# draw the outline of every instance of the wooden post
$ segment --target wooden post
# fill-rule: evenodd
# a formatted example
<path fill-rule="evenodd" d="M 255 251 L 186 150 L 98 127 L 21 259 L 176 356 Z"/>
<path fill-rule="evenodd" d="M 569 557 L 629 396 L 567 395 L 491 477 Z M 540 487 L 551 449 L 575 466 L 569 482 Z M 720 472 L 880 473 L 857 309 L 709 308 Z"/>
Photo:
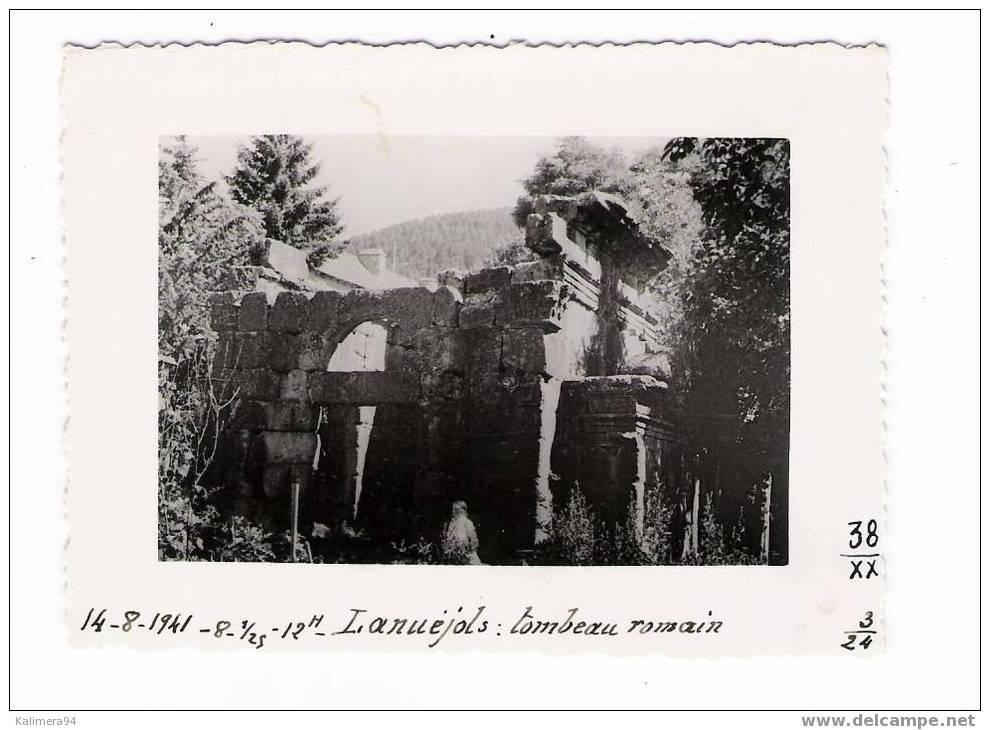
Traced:
<path fill-rule="evenodd" d="M 699 544 L 700 495 L 701 487 L 700 478 L 687 471 L 686 480 L 691 490 L 689 494 L 684 497 L 687 516 L 684 527 L 684 539 L 681 553 L 682 560 L 691 557 L 697 556 Z"/>
<path fill-rule="evenodd" d="M 692 510 L 691 533 L 691 554 L 696 556 L 699 552 L 699 533 L 701 513 L 701 482 L 700 477 L 695 476 L 693 480 Z"/>
<path fill-rule="evenodd" d="M 772 473 L 768 473 L 764 482 L 762 499 L 761 512 L 762 529 L 761 534 L 761 562 L 765 564 L 769 564 L 770 547 L 770 540 L 771 506 L 773 479 Z"/>
<path fill-rule="evenodd" d="M 292 480 L 292 504 L 291 527 L 291 540 L 292 562 L 297 562 L 297 555 L 296 550 L 298 535 L 299 491 L 300 493 L 300 485 L 298 479 Z"/>

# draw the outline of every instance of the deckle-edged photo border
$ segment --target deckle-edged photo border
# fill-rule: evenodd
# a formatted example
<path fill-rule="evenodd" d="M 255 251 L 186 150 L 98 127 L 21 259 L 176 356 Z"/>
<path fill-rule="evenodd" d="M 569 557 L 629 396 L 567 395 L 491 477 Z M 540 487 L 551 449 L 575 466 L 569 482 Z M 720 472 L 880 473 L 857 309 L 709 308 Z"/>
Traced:
<path fill-rule="evenodd" d="M 661 45 L 433 49 L 425 44 L 375 48 L 352 44 L 316 48 L 300 44 L 228 44 L 220 47 L 68 49 L 63 80 L 65 213 L 68 254 L 70 375 L 69 630 L 75 644 L 213 648 L 240 645 L 265 632 L 267 649 L 535 650 L 718 656 L 812 652 L 867 655 L 882 648 L 883 478 L 879 385 L 881 360 L 879 256 L 882 244 L 883 131 L 885 124 L 885 56 L 881 48 Z M 373 134 L 387 143 L 391 135 L 495 135 L 785 138 L 791 143 L 791 370 L 789 564 L 775 568 L 402 566 L 159 562 L 157 548 L 157 257 L 159 139 L 172 134 L 274 134 Z M 439 622 L 443 636 L 374 632 L 369 624 L 376 619 Z M 520 620 L 573 625 L 566 632 L 521 632 Z M 577 622 L 617 626 L 615 637 L 573 631 Z M 678 631 L 641 632 L 647 622 L 679 625 Z M 304 624 L 298 636 L 273 628 Z M 869 545 L 871 557 L 864 557 L 856 536 Z M 874 636 L 868 647 L 848 640 Z"/>

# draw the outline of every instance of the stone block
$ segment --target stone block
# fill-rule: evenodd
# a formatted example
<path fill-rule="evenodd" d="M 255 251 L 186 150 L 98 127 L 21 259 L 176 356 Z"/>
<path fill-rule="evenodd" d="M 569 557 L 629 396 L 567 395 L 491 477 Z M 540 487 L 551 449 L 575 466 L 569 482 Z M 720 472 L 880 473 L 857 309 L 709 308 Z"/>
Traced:
<path fill-rule="evenodd" d="M 433 325 L 435 307 L 434 300 L 434 293 L 424 287 L 387 290 L 386 306 L 387 312 L 387 320 L 397 325 L 392 334 L 392 340 L 398 344 L 409 344 L 419 330 Z"/>
<path fill-rule="evenodd" d="M 514 266 L 512 271 L 511 280 L 512 284 L 546 280 L 562 280 L 564 275 L 563 270 L 563 260 L 558 256 L 549 256 L 540 258 L 534 261 L 521 263 Z"/>
<path fill-rule="evenodd" d="M 298 367 L 300 348 L 300 336 L 281 332 L 269 332 L 259 335 L 258 346 L 261 360 L 259 364 L 266 365 L 277 373 L 286 373 Z"/>
<path fill-rule="evenodd" d="M 260 434 L 263 444 L 266 464 L 292 464 L 311 465 L 314 459 L 317 443 L 316 433 L 292 432 L 264 432 Z"/>
<path fill-rule="evenodd" d="M 298 334 L 306 329 L 309 301 L 305 294 L 298 292 L 280 292 L 271 310 L 268 327 L 271 331 Z"/>
<path fill-rule="evenodd" d="M 236 410 L 233 414 L 230 421 L 229 428 L 234 429 L 246 429 L 254 431 L 263 430 L 267 430 L 267 424 L 266 403 L 258 401 L 242 399 L 238 402 Z"/>
<path fill-rule="evenodd" d="M 335 405 L 375 405 L 416 403 L 420 396 L 420 374 L 413 372 L 394 373 L 369 371 L 370 372 L 311 372 L 308 379 L 308 395 L 312 403 Z"/>
<path fill-rule="evenodd" d="M 404 287 L 384 290 L 372 290 L 360 289 L 351 291 L 345 294 L 342 303 L 343 319 L 358 321 L 367 320 L 386 320 L 400 324 L 404 317 L 418 314 L 428 320 L 432 319 L 432 292 L 424 287 Z"/>
<path fill-rule="evenodd" d="M 566 302 L 566 285 L 558 281 L 535 281 L 514 284 L 500 295 L 497 308 L 496 319 L 498 324 L 507 327 L 540 327 L 546 333 L 560 330 L 560 321 Z"/>
<path fill-rule="evenodd" d="M 283 375 L 281 381 L 280 400 L 296 402 L 308 402 L 307 383 L 308 375 L 307 371 L 300 369 L 294 369 Z"/>
<path fill-rule="evenodd" d="M 315 432 L 319 422 L 320 408 L 297 402 L 273 402 L 263 404 L 263 429 L 270 431 L 290 431 Z"/>
<path fill-rule="evenodd" d="M 458 323 L 458 314 L 463 302 L 463 298 L 458 290 L 448 286 L 440 286 L 433 295 L 433 324 L 444 327 L 456 327 Z"/>
<path fill-rule="evenodd" d="M 223 292 L 211 295 L 209 299 L 211 328 L 218 332 L 236 331 L 238 324 L 238 309 L 234 301 L 234 295 L 230 292 Z"/>
<path fill-rule="evenodd" d="M 615 394 L 596 394 L 592 395 L 587 398 L 587 412 L 593 413 L 636 416 L 637 408 L 637 399 L 631 395 Z"/>
<path fill-rule="evenodd" d="M 544 343 L 544 333 L 542 329 L 534 327 L 515 329 L 507 329 L 503 336 L 502 355 L 502 368 L 519 370 L 529 373 L 543 373 L 546 368 L 546 349 Z"/>
<path fill-rule="evenodd" d="M 384 291 L 384 300 L 389 310 L 397 315 L 396 320 L 401 322 L 401 315 L 414 314 L 424 318 L 429 322 L 432 317 L 432 310 L 434 293 L 425 287 L 408 287 L 404 288 L 389 289 Z"/>
<path fill-rule="evenodd" d="M 439 397 L 446 400 L 457 400 L 462 398 L 465 391 L 463 375 L 457 372 L 445 371 L 440 373 L 436 382 L 431 384 L 434 389 L 434 394 Z"/>
<path fill-rule="evenodd" d="M 489 327 L 494 326 L 496 318 L 496 305 L 494 301 L 486 299 L 474 300 L 468 299 L 461 307 L 459 312 L 458 323 L 460 327 Z"/>
<path fill-rule="evenodd" d="M 268 304 L 266 295 L 262 292 L 253 292 L 242 297 L 239 308 L 238 317 L 238 330 L 243 331 L 262 331 L 266 329 L 268 316 Z"/>
<path fill-rule="evenodd" d="M 266 368 L 244 370 L 236 371 L 236 384 L 241 398 L 255 400 L 278 400 L 281 385 L 279 375 Z"/>
<path fill-rule="evenodd" d="M 539 382 L 506 384 L 498 381 L 481 383 L 474 381 L 470 393 L 472 405 L 469 416 L 464 420 L 465 430 L 473 434 L 518 433 L 533 434 L 533 438 L 538 440 L 540 431 L 540 412 L 541 394 Z"/>
<path fill-rule="evenodd" d="M 297 336 L 297 362 L 300 369 L 308 371 L 325 371 L 335 348 L 336 344 L 330 340 L 330 333 L 307 331 Z"/>
<path fill-rule="evenodd" d="M 385 358 L 385 370 L 392 372 L 407 370 L 419 370 L 422 357 L 420 353 L 414 348 L 390 344 L 386 347 Z"/>
<path fill-rule="evenodd" d="M 251 400 L 241 400 L 238 404 L 237 409 L 231 418 L 230 429 L 246 429 L 254 431 L 290 431 L 315 432 L 319 420 L 320 408 L 294 402 L 267 402 Z"/>
<path fill-rule="evenodd" d="M 409 287 L 383 290 L 355 290 L 347 293 L 343 298 L 339 317 L 341 322 L 356 325 L 364 321 L 383 322 L 392 327 L 389 341 L 398 344 L 408 344 L 419 329 L 432 325 L 434 307 L 433 302 L 433 293 L 425 287 Z"/>
<path fill-rule="evenodd" d="M 321 333 L 330 330 L 334 330 L 338 327 L 341 305 L 343 297 L 339 292 L 329 291 L 317 292 L 308 302 L 306 319 L 307 331 Z"/>
<path fill-rule="evenodd" d="M 240 370 L 261 368 L 267 365 L 262 348 L 264 333 L 248 332 L 223 333 L 218 342 L 218 347 L 213 366 Z"/>
<path fill-rule="evenodd" d="M 387 354 L 387 369 L 391 371 L 407 370 L 411 368 L 435 371 L 442 371 L 446 370 L 463 371 L 464 365 L 459 356 L 457 341 L 457 331 L 438 327 L 420 329 L 415 335 L 409 347 L 392 347 Z"/>
<path fill-rule="evenodd" d="M 300 487 L 300 496 L 309 488 L 312 477 L 312 470 L 309 464 L 271 464 L 265 468 L 263 476 L 263 492 L 268 499 L 279 498 L 284 503 L 291 498 L 292 483 L 298 483 Z M 291 506 L 292 502 L 286 502 Z"/>
<path fill-rule="evenodd" d="M 361 422 L 360 415 L 360 407 L 347 405 L 348 406 L 328 406 L 323 409 L 327 425 L 325 432 L 325 438 L 321 446 L 326 452 L 332 454 L 330 466 L 335 470 L 339 471 L 343 453 L 357 448 L 359 440 L 358 428 Z"/>
<path fill-rule="evenodd" d="M 464 294 L 467 296 L 484 293 L 493 290 L 497 291 L 508 287 L 511 281 L 512 267 L 506 266 L 486 268 L 464 275 Z"/>
<path fill-rule="evenodd" d="M 460 328 L 454 331 L 454 362 L 459 363 L 470 379 L 475 379 L 484 374 L 498 375 L 500 369 L 502 342 L 502 332 L 493 328 Z"/>
<path fill-rule="evenodd" d="M 539 212 L 529 213 L 526 221 L 525 234 L 526 243 L 529 248 L 544 255 L 553 255 L 560 251 L 560 244 L 555 240 L 553 222 L 550 214 Z"/>
<path fill-rule="evenodd" d="M 380 317 L 384 312 L 384 304 L 389 293 L 384 290 L 362 289 L 353 289 L 343 293 L 340 306 L 344 313 L 341 318 L 345 320 L 356 319 L 374 319 Z"/>
<path fill-rule="evenodd" d="M 506 398 L 514 405 L 522 407 L 539 409 L 543 399 L 543 377 L 538 374 L 534 375 L 526 374 L 518 376 L 512 383 L 507 386 Z"/>
<path fill-rule="evenodd" d="M 422 394 L 428 398 L 438 398 L 446 400 L 458 400 L 465 394 L 464 376 L 459 373 L 448 371 L 424 370 L 422 376 Z"/>

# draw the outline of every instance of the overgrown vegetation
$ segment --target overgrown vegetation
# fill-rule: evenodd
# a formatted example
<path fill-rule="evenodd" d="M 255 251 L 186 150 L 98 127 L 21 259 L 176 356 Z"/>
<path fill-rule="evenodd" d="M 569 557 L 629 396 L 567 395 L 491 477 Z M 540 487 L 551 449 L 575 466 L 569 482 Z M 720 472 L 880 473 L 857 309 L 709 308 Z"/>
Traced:
<path fill-rule="evenodd" d="M 231 266 L 248 263 L 262 233 L 255 215 L 219 192 L 216 183 L 205 182 L 199 172 L 195 149 L 180 137 L 161 144 L 159 164 L 159 305 L 158 352 L 159 399 L 158 420 L 159 444 L 159 558 L 190 560 L 271 560 L 276 552 L 274 540 L 259 527 L 237 520 L 224 520 L 216 507 L 219 485 L 203 483 L 214 464 L 226 427 L 238 407 L 238 393 L 229 381 L 215 377 L 212 368 L 217 339 L 208 326 L 207 293 L 221 289 L 222 280 Z"/>
<path fill-rule="evenodd" d="M 676 537 L 673 531 L 674 507 L 665 500 L 663 483 L 656 482 L 646 492 L 641 523 L 635 499 L 631 499 L 624 521 L 610 523 L 600 519 L 578 485 L 572 489 L 565 506 L 555 513 L 551 524 L 545 527 L 549 538 L 538 547 L 536 560 L 539 564 L 577 566 L 606 565 L 735 565 L 759 564 L 759 559 L 747 551 L 740 522 L 727 532 L 717 518 L 712 495 L 708 495 L 699 519 L 697 547 L 687 543 L 675 555 Z"/>
<path fill-rule="evenodd" d="M 557 510 L 547 530 L 549 537 L 542 546 L 542 562 L 578 566 L 595 564 L 597 556 L 602 553 L 596 533 L 598 526 L 581 489 L 576 487 L 571 493 L 565 505 Z"/>

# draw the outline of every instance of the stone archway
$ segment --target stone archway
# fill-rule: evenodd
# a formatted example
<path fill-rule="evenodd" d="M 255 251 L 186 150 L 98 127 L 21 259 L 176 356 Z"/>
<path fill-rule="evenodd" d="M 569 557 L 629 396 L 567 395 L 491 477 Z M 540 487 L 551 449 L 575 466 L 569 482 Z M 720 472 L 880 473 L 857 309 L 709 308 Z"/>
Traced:
<path fill-rule="evenodd" d="M 316 477 L 317 511 L 331 522 L 338 525 L 350 523 L 356 518 L 363 488 L 363 479 L 368 447 L 378 406 L 347 404 L 321 405 L 317 433 L 317 447 L 313 467 Z M 388 331 L 386 324 L 378 321 L 367 320 L 355 326 L 339 340 L 327 363 L 326 373 L 385 372 Z"/>

